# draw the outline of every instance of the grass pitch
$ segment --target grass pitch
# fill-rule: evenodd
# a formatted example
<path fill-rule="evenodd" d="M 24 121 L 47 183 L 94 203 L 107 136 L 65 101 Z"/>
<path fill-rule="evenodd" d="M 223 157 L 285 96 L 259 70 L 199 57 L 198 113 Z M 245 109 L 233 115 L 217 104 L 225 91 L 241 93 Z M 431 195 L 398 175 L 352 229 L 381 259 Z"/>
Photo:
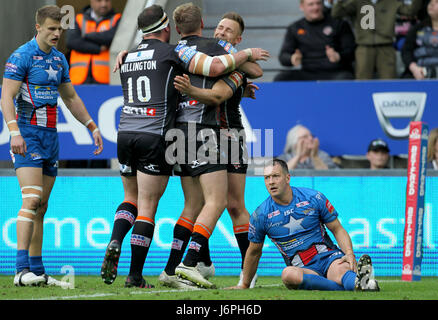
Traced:
<path fill-rule="evenodd" d="M 182 300 L 186 301 L 207 300 L 304 300 L 438 300 L 438 277 L 423 277 L 421 281 L 415 282 L 406 282 L 394 277 L 382 277 L 377 279 L 381 288 L 381 292 L 336 292 L 293 290 L 289 290 L 284 287 L 279 277 L 259 277 L 256 288 L 248 290 L 225 290 L 226 287 L 237 285 L 238 277 L 234 276 L 219 276 L 211 279 L 219 289 L 201 289 L 194 291 L 183 291 L 162 286 L 158 283 L 157 276 L 144 278 L 150 283 L 156 285 L 153 289 L 124 288 L 125 276 L 120 275 L 112 285 L 106 285 L 99 276 L 75 276 L 74 281 L 74 289 L 64 289 L 56 287 L 14 287 L 13 282 L 13 276 L 0 276 L 0 300 Z"/>

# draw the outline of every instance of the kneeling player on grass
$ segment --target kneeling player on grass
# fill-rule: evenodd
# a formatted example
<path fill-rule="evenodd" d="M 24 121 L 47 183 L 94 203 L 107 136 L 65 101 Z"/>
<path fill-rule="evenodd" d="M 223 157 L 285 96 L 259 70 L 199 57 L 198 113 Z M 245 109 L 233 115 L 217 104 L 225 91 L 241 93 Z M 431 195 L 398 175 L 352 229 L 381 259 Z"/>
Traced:
<path fill-rule="evenodd" d="M 288 289 L 323 290 L 341 290 L 380 291 L 376 280 L 370 279 L 372 268 L 371 258 L 367 255 L 363 255 L 357 264 L 355 258 L 350 237 L 338 220 L 338 213 L 323 194 L 313 189 L 290 187 L 290 175 L 286 163 L 280 159 L 275 159 L 266 165 L 264 171 L 265 185 L 270 195 L 255 211 L 251 216 L 249 235 L 250 244 L 245 257 L 243 273 L 243 284 L 231 288 L 240 289 L 245 289 L 249 287 L 250 281 L 256 272 L 261 255 L 265 236 L 269 237 L 279 249 L 287 265 L 281 276 L 283 282 Z M 326 231 L 325 226 L 332 232 L 337 241 L 339 248 L 332 242 Z"/>

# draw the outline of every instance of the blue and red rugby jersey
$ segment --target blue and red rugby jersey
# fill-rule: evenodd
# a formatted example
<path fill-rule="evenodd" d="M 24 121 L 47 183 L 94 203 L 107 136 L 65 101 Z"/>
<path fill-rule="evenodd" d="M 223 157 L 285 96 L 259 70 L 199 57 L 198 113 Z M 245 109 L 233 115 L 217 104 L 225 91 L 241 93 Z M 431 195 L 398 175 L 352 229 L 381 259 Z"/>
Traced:
<path fill-rule="evenodd" d="M 291 203 L 285 206 L 278 204 L 269 196 L 254 212 L 251 216 L 250 221 L 249 233 L 248 237 L 251 242 L 258 243 L 263 243 L 266 235 L 268 236 L 280 251 L 287 265 L 289 265 L 296 254 L 300 252 L 305 252 L 317 243 L 319 247 L 323 246 L 328 250 L 339 249 L 333 243 L 326 231 L 324 224 L 334 221 L 338 216 L 337 212 L 329 201 L 321 192 L 307 188 L 303 188 L 291 187 L 293 195 Z M 311 254 L 309 259 L 315 255 Z"/>
<path fill-rule="evenodd" d="M 16 104 L 17 120 L 18 124 L 27 124 L 56 129 L 58 117 L 57 101 L 58 97 L 58 86 L 63 83 L 70 82 L 68 63 L 64 55 L 55 48 L 52 47 L 50 53 L 46 53 L 39 48 L 35 37 L 21 46 L 11 54 L 6 63 L 4 77 L 12 80 L 23 81 L 16 98 Z"/>

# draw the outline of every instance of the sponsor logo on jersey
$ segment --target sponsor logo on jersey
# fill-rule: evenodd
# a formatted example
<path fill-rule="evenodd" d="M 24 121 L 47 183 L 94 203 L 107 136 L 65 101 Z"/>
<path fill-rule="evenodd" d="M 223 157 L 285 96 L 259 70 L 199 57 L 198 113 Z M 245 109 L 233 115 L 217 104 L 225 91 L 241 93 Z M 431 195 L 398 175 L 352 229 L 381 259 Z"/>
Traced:
<path fill-rule="evenodd" d="M 327 198 L 325 205 L 327 209 L 330 213 L 333 213 L 334 212 L 334 208 L 333 206 Z"/>
<path fill-rule="evenodd" d="M 15 73 L 17 72 L 18 66 L 14 64 L 10 63 L 6 63 L 5 68 L 5 72 L 10 72 Z"/>
<path fill-rule="evenodd" d="M 303 210 L 302 213 L 307 215 L 311 215 L 310 214 L 315 212 L 314 208 L 310 208 Z"/>
<path fill-rule="evenodd" d="M 195 106 L 200 103 L 196 100 L 190 100 L 188 101 L 180 102 L 178 105 L 178 110 L 186 108 L 186 107 Z"/>
<path fill-rule="evenodd" d="M 296 206 L 297 208 L 302 207 L 308 205 L 309 205 L 309 201 L 303 201 L 296 204 Z"/>
<path fill-rule="evenodd" d="M 43 60 L 43 57 L 41 56 L 33 56 L 33 60 Z"/>
<path fill-rule="evenodd" d="M 156 108 L 139 107 L 125 106 L 122 109 L 123 112 L 127 114 L 143 115 L 149 117 L 155 117 L 156 115 Z"/>
<path fill-rule="evenodd" d="M 175 52 L 179 53 L 178 54 L 179 59 L 185 63 L 188 63 L 193 57 L 197 52 L 194 48 L 188 47 L 181 44 L 180 44 L 175 48 Z"/>
<path fill-rule="evenodd" d="M 147 108 L 146 113 L 148 116 L 152 116 L 152 117 L 156 116 L 156 108 Z"/>
<path fill-rule="evenodd" d="M 141 44 L 136 48 L 139 49 L 146 49 L 148 46 L 148 44 Z"/>
<path fill-rule="evenodd" d="M 269 212 L 267 216 L 268 218 L 269 219 L 270 219 L 274 217 L 279 215 L 280 213 L 280 211 L 278 210 L 275 211 L 270 213 Z"/>
<path fill-rule="evenodd" d="M 224 40 L 220 40 L 219 39 L 218 44 L 222 46 L 226 52 L 230 53 L 234 53 L 238 51 L 233 47 L 233 45 L 232 44 Z"/>
<path fill-rule="evenodd" d="M 125 63 L 130 62 L 135 62 L 145 60 L 150 60 L 153 58 L 154 52 L 156 50 L 145 50 L 143 51 L 134 52 L 128 53 L 128 54 L 126 58 Z"/>

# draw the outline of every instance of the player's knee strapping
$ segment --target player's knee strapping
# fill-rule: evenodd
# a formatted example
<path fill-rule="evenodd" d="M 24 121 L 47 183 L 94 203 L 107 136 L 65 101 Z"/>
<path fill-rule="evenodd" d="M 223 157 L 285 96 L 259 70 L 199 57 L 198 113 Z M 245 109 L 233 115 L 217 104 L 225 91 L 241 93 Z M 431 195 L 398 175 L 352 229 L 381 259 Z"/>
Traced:
<path fill-rule="evenodd" d="M 18 214 L 17 221 L 33 222 L 35 218 L 37 213 L 37 209 L 41 201 L 43 188 L 40 186 L 36 186 L 32 185 L 30 186 L 24 186 L 21 188 L 23 203 L 23 205 Z"/>

